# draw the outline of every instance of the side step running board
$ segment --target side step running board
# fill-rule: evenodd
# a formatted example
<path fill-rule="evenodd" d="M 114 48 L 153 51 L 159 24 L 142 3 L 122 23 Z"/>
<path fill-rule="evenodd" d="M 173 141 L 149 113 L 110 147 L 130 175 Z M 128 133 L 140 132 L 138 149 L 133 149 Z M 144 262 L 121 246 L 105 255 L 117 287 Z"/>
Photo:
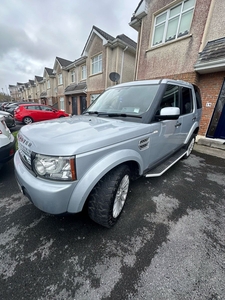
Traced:
<path fill-rule="evenodd" d="M 170 157 L 165 161 L 163 163 L 152 169 L 146 174 L 143 176 L 148 177 L 156 177 L 160 176 L 165 172 L 178 161 L 186 154 L 187 150 L 181 149 L 172 156 Z"/>

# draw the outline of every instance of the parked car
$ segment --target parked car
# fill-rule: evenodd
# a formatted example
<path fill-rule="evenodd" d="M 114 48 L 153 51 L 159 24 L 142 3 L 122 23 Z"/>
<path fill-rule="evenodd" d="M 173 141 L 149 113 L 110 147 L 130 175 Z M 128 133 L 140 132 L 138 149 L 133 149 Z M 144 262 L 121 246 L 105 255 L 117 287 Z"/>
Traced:
<path fill-rule="evenodd" d="M 15 139 L 13 135 L 11 133 L 5 122 L 4 117 L 5 116 L 0 115 L 0 169 L 1 169 L 4 163 L 5 163 L 12 158 L 15 152 Z"/>
<path fill-rule="evenodd" d="M 19 149 L 16 153 L 14 160 L 16 178 L 24 194 L 41 210 L 51 214 L 72 213 L 77 213 L 87 206 L 90 218 L 96 222 L 106 227 L 112 227 L 117 221 L 121 213 L 128 195 L 130 180 L 141 176 L 150 177 L 160 176 L 182 158 L 187 158 L 191 153 L 199 127 L 202 110 L 201 98 L 198 89 L 191 84 L 181 81 L 162 79 L 163 80 L 137 81 L 116 85 L 109 88 L 95 100 L 82 116 L 75 116 L 55 121 L 55 120 L 24 126 L 20 130 L 18 134 L 18 141 Z"/>
<path fill-rule="evenodd" d="M 16 126 L 16 123 L 13 115 L 8 112 L 4 111 L 0 111 L 0 116 L 4 116 L 5 122 L 8 128 L 11 128 Z"/>
<path fill-rule="evenodd" d="M 3 110 L 4 105 L 5 105 L 9 102 L 1 102 L 0 105 L 0 110 Z"/>
<path fill-rule="evenodd" d="M 5 111 L 9 112 L 10 114 L 14 115 L 14 110 L 21 104 L 26 104 L 30 102 L 25 101 L 27 102 L 17 102 L 9 104 L 6 108 L 5 106 Z"/>
<path fill-rule="evenodd" d="M 17 107 L 14 112 L 14 116 L 16 120 L 24 123 L 25 124 L 29 124 L 35 122 L 47 120 L 64 117 L 68 116 L 70 115 L 61 110 L 57 110 L 51 107 L 51 106 L 33 103 L 31 104 L 22 104 Z"/>
<path fill-rule="evenodd" d="M 5 102 L 1 107 L 1 108 L 4 112 L 8 106 L 14 103 L 12 102 Z"/>

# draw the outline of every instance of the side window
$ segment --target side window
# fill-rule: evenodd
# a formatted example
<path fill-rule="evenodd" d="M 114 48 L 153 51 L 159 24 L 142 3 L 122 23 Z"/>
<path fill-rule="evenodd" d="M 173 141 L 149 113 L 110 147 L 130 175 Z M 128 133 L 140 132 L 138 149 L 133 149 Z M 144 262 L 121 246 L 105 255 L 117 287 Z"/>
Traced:
<path fill-rule="evenodd" d="M 161 109 L 165 107 L 179 107 L 179 87 L 175 85 L 167 85 L 167 87 L 162 99 L 161 103 L 160 104 L 160 108 L 158 109 Z"/>
<path fill-rule="evenodd" d="M 181 115 L 188 114 L 192 112 L 193 110 L 193 103 L 192 90 L 188 88 L 184 87 L 182 87 L 181 90 Z"/>
<path fill-rule="evenodd" d="M 34 105 L 30 105 L 25 108 L 28 110 L 39 110 L 39 106 Z"/>
<path fill-rule="evenodd" d="M 195 93 L 197 105 L 197 109 L 203 108 L 202 107 L 202 103 L 200 91 L 198 87 L 196 86 L 194 86 Z"/>
<path fill-rule="evenodd" d="M 45 106 L 41 106 L 41 110 L 47 111 L 51 111 L 53 110 L 49 107 Z"/>

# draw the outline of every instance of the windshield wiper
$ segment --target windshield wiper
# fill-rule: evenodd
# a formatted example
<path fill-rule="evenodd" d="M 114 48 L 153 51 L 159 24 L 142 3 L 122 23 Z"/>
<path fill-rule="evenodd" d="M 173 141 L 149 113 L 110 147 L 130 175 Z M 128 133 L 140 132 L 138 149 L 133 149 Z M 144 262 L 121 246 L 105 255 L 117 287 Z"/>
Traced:
<path fill-rule="evenodd" d="M 138 115 L 129 114 L 123 113 L 108 113 L 106 114 L 110 117 L 131 117 L 138 118 L 142 118 L 142 116 Z M 98 114 L 101 115 L 101 114 L 102 113 Z"/>
<path fill-rule="evenodd" d="M 98 116 L 99 112 L 97 111 L 86 111 L 82 114 L 97 114 Z"/>
<path fill-rule="evenodd" d="M 109 113 L 105 112 L 91 111 L 87 111 L 83 114 L 87 114 L 87 113 L 91 115 L 92 114 L 96 114 L 97 116 L 101 116 L 116 117 L 127 117 L 142 118 L 142 116 L 138 115 L 129 114 L 123 113 Z"/>

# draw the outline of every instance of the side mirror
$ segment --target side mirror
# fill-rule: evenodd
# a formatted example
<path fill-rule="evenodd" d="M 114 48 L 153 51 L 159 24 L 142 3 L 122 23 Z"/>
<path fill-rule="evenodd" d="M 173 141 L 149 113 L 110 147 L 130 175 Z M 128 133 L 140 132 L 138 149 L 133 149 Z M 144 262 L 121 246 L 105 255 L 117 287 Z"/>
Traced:
<path fill-rule="evenodd" d="M 180 115 L 180 108 L 178 107 L 165 107 L 160 110 L 160 115 L 157 115 L 156 117 L 161 120 L 172 120 L 170 119 L 174 120 L 178 119 Z"/>

